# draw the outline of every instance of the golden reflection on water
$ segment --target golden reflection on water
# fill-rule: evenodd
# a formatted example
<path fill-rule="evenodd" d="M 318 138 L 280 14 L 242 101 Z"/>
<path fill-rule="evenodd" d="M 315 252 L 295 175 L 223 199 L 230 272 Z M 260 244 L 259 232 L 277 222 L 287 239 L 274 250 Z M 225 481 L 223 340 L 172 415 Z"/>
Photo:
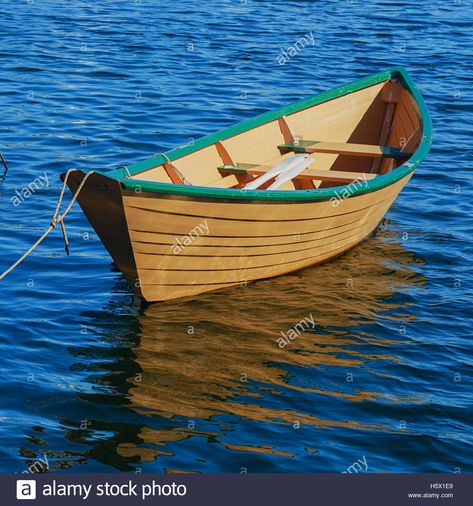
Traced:
<path fill-rule="evenodd" d="M 154 413 L 166 418 L 181 417 L 191 421 L 226 414 L 272 424 L 299 424 L 320 427 L 344 427 L 372 430 L 380 427 L 353 420 L 338 420 L 319 417 L 292 409 L 290 396 L 307 396 L 309 404 L 314 402 L 312 394 L 341 398 L 354 402 L 386 398 L 385 394 L 374 391 L 355 390 L 350 393 L 334 387 L 301 386 L 294 377 L 294 367 L 312 368 L 322 376 L 326 367 L 340 367 L 343 374 L 377 360 L 397 360 L 388 347 L 404 338 L 400 335 L 396 341 L 377 336 L 367 327 L 382 318 L 383 324 L 398 328 L 409 321 L 410 317 L 394 296 L 397 291 L 405 292 L 415 285 L 420 288 L 425 280 L 414 270 L 415 258 L 398 243 L 388 237 L 385 229 L 354 250 L 331 262 L 289 275 L 201 296 L 193 300 L 158 303 L 147 306 L 138 317 L 140 344 L 133 350 L 142 373 L 130 379 L 130 397 L 133 409 L 141 413 Z M 161 445 L 201 434 L 191 427 L 165 430 L 142 429 L 139 437 L 146 442 Z M 303 333 L 281 350 L 276 340 L 297 323 L 312 315 L 316 325 Z M 151 460 L 163 452 L 126 444 L 119 447 L 120 454 L 138 456 L 142 460 Z M 280 396 L 284 409 L 264 407 L 264 397 L 269 394 Z M 278 452 L 270 447 L 244 447 L 236 441 L 227 448 L 268 453 Z M 373 343 L 387 349 L 387 354 L 367 353 L 364 348 Z M 389 402 L 407 401 L 394 396 Z"/>

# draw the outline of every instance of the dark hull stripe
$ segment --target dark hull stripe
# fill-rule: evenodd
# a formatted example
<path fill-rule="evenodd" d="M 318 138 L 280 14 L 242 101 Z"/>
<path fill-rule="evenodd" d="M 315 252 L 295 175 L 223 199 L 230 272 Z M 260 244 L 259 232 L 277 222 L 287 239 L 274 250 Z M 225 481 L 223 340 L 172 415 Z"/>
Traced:
<path fill-rule="evenodd" d="M 273 264 L 268 264 L 263 266 L 249 267 L 216 269 L 218 268 L 206 269 L 198 269 L 194 270 L 190 269 L 169 269 L 165 268 L 159 269 L 139 267 L 140 272 L 144 271 L 167 272 L 187 272 L 191 273 L 202 272 L 215 272 L 238 271 L 252 271 L 258 269 L 264 269 L 301 262 L 315 258 L 317 258 L 321 254 L 313 256 L 305 257 L 301 259 Z M 342 239 L 325 244 L 326 246 L 347 240 L 357 236 L 359 234 L 353 234 L 353 235 L 346 237 Z M 327 252 L 322 253 L 323 256 L 330 253 L 339 248 L 335 248 L 335 250 L 331 250 Z M 215 257 L 209 256 L 209 259 Z M 365 234 L 368 235 L 369 231 Z"/>
<path fill-rule="evenodd" d="M 150 209 L 129 204 L 125 204 L 127 208 L 137 209 L 142 211 L 171 216 L 198 218 L 200 220 L 204 220 L 209 219 L 214 220 L 238 222 L 246 222 L 250 223 L 254 222 L 259 223 L 280 223 L 291 222 L 295 223 L 300 222 L 336 218 L 346 215 L 351 214 L 378 206 L 393 196 L 390 194 L 387 198 L 365 207 L 334 215 L 297 219 L 288 219 L 266 220 L 250 219 L 230 218 L 215 216 L 206 216 L 183 213 L 179 213 L 157 210 Z"/>
<path fill-rule="evenodd" d="M 292 237 L 296 234 L 302 236 L 321 232 L 334 230 L 360 221 L 360 218 L 334 227 L 305 232 L 296 232 L 289 234 L 262 236 L 245 236 L 241 235 L 237 236 L 224 236 L 206 235 L 201 237 L 210 238 L 241 239 L 269 238 L 288 237 Z M 220 247 L 224 248 L 231 247 L 243 247 L 247 248 L 267 246 L 274 246 L 292 244 L 293 240 L 289 242 L 269 244 L 233 246 L 217 245 L 199 245 L 199 247 Z M 174 238 L 182 236 L 182 233 L 162 232 L 156 232 L 134 229 L 129 229 L 133 232 L 166 235 L 172 236 Z M 145 244 L 168 245 L 175 244 L 173 243 L 165 243 L 137 240 L 133 240 L 133 244 Z M 299 243 L 310 242 L 313 240 L 308 240 L 304 241 L 298 241 Z M 188 247 L 197 247 L 192 245 Z"/>
<path fill-rule="evenodd" d="M 220 286 L 237 285 L 247 281 L 253 281 L 259 279 L 266 279 L 279 276 L 281 274 L 272 274 L 269 276 L 265 276 L 262 278 L 241 278 L 237 280 L 227 282 L 217 283 L 199 284 L 187 283 L 145 283 L 141 286 L 179 286 L 183 287 L 188 286 L 188 287 L 209 286 Z M 315 261 L 313 264 L 301 267 L 289 272 L 288 274 L 306 268 L 318 263 L 330 261 L 363 242 L 369 234 L 367 236 L 352 244 L 330 250 L 330 251 L 312 258 L 318 258 L 334 252 L 339 251 L 339 253 L 335 254 L 331 257 L 326 258 L 320 262 Z"/>
<path fill-rule="evenodd" d="M 197 258 L 201 257 L 206 258 L 211 258 L 216 256 L 224 258 L 258 257 L 279 255 L 295 253 L 312 249 L 314 246 L 287 251 L 275 252 L 271 253 L 226 255 L 227 254 L 209 255 L 202 254 L 188 255 L 180 253 L 177 255 L 173 253 L 145 252 L 135 250 L 135 254 L 155 256 L 182 258 L 184 257 L 191 258 Z M 342 232 L 338 232 L 334 234 L 328 235 L 307 241 L 295 241 L 285 244 L 292 244 L 313 243 L 317 241 L 324 241 L 329 238 L 338 236 L 354 230 L 359 230 L 363 227 L 371 223 L 382 220 L 382 216 L 367 221 L 354 229 Z M 218 246 L 225 248 L 240 248 L 240 246 Z M 271 247 L 275 245 L 262 245 L 261 247 Z M 174 243 L 172 244 L 164 244 L 167 246 L 177 245 Z M 186 249 L 193 246 L 185 247 L 183 248 Z M 201 246 L 194 246 L 193 247 L 198 248 Z M 245 246 L 241 246 L 241 248 L 245 248 Z M 157 244 L 155 243 L 147 243 L 150 244 Z"/>
<path fill-rule="evenodd" d="M 239 284 L 243 281 L 247 281 L 243 279 L 239 279 L 241 280 L 236 281 L 217 283 L 209 283 L 207 284 L 203 283 L 199 284 L 183 283 L 150 283 L 142 284 L 143 287 L 148 286 L 182 286 L 180 287 L 187 286 L 191 287 L 208 286 L 222 286 Z"/>

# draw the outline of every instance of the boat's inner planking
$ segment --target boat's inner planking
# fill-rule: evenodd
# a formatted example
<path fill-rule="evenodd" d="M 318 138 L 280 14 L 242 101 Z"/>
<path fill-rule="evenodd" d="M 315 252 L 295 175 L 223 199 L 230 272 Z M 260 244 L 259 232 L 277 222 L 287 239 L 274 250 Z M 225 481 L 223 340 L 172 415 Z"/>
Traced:
<path fill-rule="evenodd" d="M 419 111 L 415 101 L 399 81 L 392 79 L 284 116 L 174 160 L 133 175 L 133 179 L 224 188 L 241 188 L 279 163 L 286 157 L 298 153 L 306 153 L 315 159 L 311 167 L 281 186 L 281 190 L 294 190 L 322 188 L 344 185 L 356 180 L 366 180 L 388 172 L 402 164 L 417 148 L 422 138 L 422 129 Z M 267 188 L 271 184 L 271 180 L 259 189 Z"/>

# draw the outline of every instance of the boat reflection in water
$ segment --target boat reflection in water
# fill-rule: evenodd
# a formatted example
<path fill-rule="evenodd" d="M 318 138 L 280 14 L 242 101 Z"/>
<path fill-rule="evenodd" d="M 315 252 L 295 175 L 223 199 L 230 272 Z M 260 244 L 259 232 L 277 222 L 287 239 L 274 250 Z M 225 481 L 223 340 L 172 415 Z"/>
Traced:
<path fill-rule="evenodd" d="M 293 456 L 298 451 L 288 450 L 285 443 L 278 448 L 277 440 L 259 442 L 233 429 L 220 442 L 219 435 L 229 431 L 225 423 L 235 424 L 239 420 L 297 428 L 301 426 L 350 428 L 361 430 L 383 430 L 382 426 L 363 417 L 356 419 L 352 403 L 368 401 L 395 403 L 402 399 L 365 387 L 366 383 L 353 381 L 359 369 L 370 368 L 372 376 L 387 376 L 383 369 L 370 365 L 377 361 L 397 362 L 391 346 L 402 340 L 402 328 L 410 318 L 407 310 L 409 298 L 396 296 L 398 291 L 405 292 L 413 283 L 422 284 L 422 278 L 408 266 L 414 262 L 412 256 L 397 243 L 377 236 L 341 259 L 288 276 L 202 296 L 195 300 L 150 305 L 138 316 L 140 344 L 133 350 L 142 373 L 130 379 L 130 399 L 133 409 L 144 414 L 154 414 L 172 420 L 181 420 L 177 427 L 156 428 L 142 427 L 139 436 L 144 442 L 159 446 L 196 435 L 213 438 L 228 449 Z M 118 450 L 122 454 L 151 460 L 161 453 L 160 449 L 141 448 L 135 444 L 123 443 Z M 393 334 L 392 338 L 380 337 L 376 330 L 380 318 L 384 335 Z"/>
<path fill-rule="evenodd" d="M 396 390 L 391 380 L 400 360 L 395 348 L 407 340 L 401 329 L 411 320 L 409 291 L 422 287 L 424 280 L 415 270 L 415 259 L 383 227 L 378 234 L 341 258 L 294 274 L 203 295 L 195 299 L 152 304 L 118 316 L 110 313 L 123 311 L 123 307 L 85 314 L 84 326 L 92 327 L 108 348 L 102 346 L 99 358 L 85 348 L 71 348 L 72 355 L 94 359 L 84 382 L 93 386 L 80 395 L 87 402 L 91 413 L 98 413 L 90 403 L 100 404 L 99 416 L 107 422 L 90 421 L 100 434 L 95 438 L 66 421 L 70 438 L 94 447 L 87 457 L 121 469 L 129 469 L 138 464 L 146 470 L 167 471 L 239 472 L 241 467 L 248 467 L 253 471 L 285 470 L 304 471 L 333 468 L 323 450 L 326 445 L 342 444 L 344 438 L 366 438 L 369 434 L 395 431 L 384 416 L 387 406 L 419 402 L 404 390 Z M 294 466 L 284 467 L 277 459 L 292 460 Z M 289 342 L 283 347 L 278 340 L 284 334 Z M 303 460 L 320 456 L 319 464 Z"/>

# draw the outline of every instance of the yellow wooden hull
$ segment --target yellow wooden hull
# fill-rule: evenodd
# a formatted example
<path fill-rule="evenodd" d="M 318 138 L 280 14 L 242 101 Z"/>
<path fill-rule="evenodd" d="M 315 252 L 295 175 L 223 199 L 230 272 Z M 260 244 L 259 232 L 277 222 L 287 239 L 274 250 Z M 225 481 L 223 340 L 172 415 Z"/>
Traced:
<path fill-rule="evenodd" d="M 410 177 L 410 174 L 397 183 L 377 191 L 344 199 L 297 203 L 247 202 L 215 201 L 177 198 L 164 195 L 138 194 L 118 188 L 113 198 L 115 202 L 114 215 L 121 215 L 121 225 L 112 224 L 106 212 L 90 213 L 98 207 L 89 205 L 89 200 L 106 202 L 109 196 L 94 177 L 89 178 L 88 191 L 79 196 L 80 203 L 120 269 L 124 273 L 133 289 L 146 301 L 159 301 L 190 296 L 235 285 L 245 285 L 251 281 L 280 275 L 331 259 L 361 242 L 375 229 Z M 113 227 L 119 228 L 109 238 L 108 231 Z"/>
<path fill-rule="evenodd" d="M 430 123 L 419 95 L 403 70 L 396 69 L 355 84 L 351 93 L 349 88 L 337 89 L 330 96 L 316 97 L 222 132 L 218 135 L 197 141 L 194 147 L 180 148 L 160 157 L 136 165 L 107 173 L 90 175 L 78 197 L 78 202 L 132 288 L 147 302 L 195 296 L 201 293 L 280 275 L 331 259 L 358 244 L 374 231 L 430 147 Z M 245 184 L 289 157 L 287 150 L 301 150 L 314 159 L 316 170 L 305 170 L 276 191 L 269 189 L 245 190 Z M 73 173 L 68 183 L 73 192 L 85 175 L 81 170 Z M 306 144 L 300 144 L 293 132 L 302 134 Z"/>
<path fill-rule="evenodd" d="M 296 204 L 215 203 L 124 195 L 123 200 L 142 296 L 147 300 L 164 300 L 193 295 L 233 285 L 244 284 L 250 281 L 281 275 L 337 256 L 360 242 L 375 229 L 409 178 L 408 176 L 397 184 L 374 193 L 338 201 L 336 208 L 333 201 Z M 201 229 L 202 233 L 189 236 L 189 231 Z M 195 238 L 186 246 L 183 241 L 185 237 Z"/>

